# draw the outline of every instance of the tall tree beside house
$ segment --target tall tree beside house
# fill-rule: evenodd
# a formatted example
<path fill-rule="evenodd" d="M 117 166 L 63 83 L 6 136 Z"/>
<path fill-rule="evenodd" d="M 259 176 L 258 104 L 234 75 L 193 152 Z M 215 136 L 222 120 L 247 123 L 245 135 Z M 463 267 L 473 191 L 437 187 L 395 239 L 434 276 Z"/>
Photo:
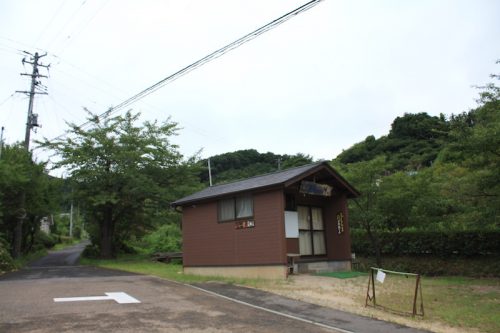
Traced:
<path fill-rule="evenodd" d="M 500 227 L 500 88 L 492 82 L 484 87 L 480 87 L 481 91 L 478 101 L 478 107 L 467 112 L 452 116 L 450 133 L 451 143 L 443 150 L 439 162 L 443 165 L 464 169 L 464 174 L 461 178 L 461 183 L 455 187 L 454 195 L 463 205 L 470 207 L 468 211 L 476 210 L 475 218 L 483 227 L 496 228 Z M 500 80 L 500 75 L 492 75 L 493 79 Z"/>
<path fill-rule="evenodd" d="M 168 120 L 161 124 L 154 122 L 145 122 L 139 126 L 135 125 L 140 115 L 127 112 L 124 116 L 102 119 L 90 112 L 88 120 L 91 128 L 82 129 L 74 124 L 69 124 L 70 128 L 67 139 L 62 139 L 52 142 L 47 140 L 41 145 L 56 152 L 62 159 L 55 164 L 56 168 L 65 168 L 70 171 L 74 186 L 74 190 L 83 211 L 93 243 L 98 246 L 101 258 L 112 258 L 116 251 L 125 240 L 133 236 L 140 236 L 153 227 L 169 208 L 169 202 L 183 194 L 178 191 L 190 191 L 198 184 L 196 170 L 191 169 L 193 161 L 184 162 L 177 146 L 170 141 L 177 131 L 177 124 Z"/>
<path fill-rule="evenodd" d="M 353 228 L 360 228 L 365 230 L 373 246 L 374 253 L 379 267 L 381 264 L 381 246 L 378 234 L 387 228 L 384 224 L 384 218 L 379 208 L 380 192 L 380 188 L 382 180 L 387 171 L 388 167 L 385 156 L 380 156 L 368 161 L 364 161 L 347 165 L 334 161 L 333 166 L 361 193 L 360 197 L 351 201 L 349 205 L 351 226 Z"/>

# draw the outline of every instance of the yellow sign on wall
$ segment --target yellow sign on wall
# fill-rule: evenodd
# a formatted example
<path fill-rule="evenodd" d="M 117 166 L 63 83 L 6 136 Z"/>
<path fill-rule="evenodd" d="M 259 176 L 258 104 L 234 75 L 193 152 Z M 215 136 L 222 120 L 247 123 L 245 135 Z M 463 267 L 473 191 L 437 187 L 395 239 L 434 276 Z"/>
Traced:
<path fill-rule="evenodd" d="M 344 216 L 342 212 L 340 212 L 336 215 L 337 221 L 337 230 L 339 235 L 343 233 L 344 231 Z"/>

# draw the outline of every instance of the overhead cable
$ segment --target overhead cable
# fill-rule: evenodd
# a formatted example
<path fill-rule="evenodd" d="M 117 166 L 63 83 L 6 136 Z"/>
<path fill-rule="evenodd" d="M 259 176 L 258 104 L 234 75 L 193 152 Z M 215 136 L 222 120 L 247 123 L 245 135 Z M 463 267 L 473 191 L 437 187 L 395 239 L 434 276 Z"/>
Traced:
<path fill-rule="evenodd" d="M 310 9 L 324 0 L 313 0 L 287 13 L 282 16 L 234 41 L 187 66 L 159 81 L 153 85 L 145 89 L 117 105 L 98 115 L 98 119 L 106 118 L 138 101 L 161 88 L 201 66 L 250 41 L 287 21 L 297 15 Z M 78 126 L 79 128 L 83 128 L 91 124 L 91 120 L 84 123 Z M 66 133 L 50 140 L 56 140 L 66 135 Z"/>

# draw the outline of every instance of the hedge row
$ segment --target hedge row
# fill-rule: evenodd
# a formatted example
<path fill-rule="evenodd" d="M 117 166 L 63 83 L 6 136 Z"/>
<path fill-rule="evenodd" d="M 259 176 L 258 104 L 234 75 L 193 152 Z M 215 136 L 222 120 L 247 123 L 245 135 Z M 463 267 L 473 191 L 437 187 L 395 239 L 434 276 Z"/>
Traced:
<path fill-rule="evenodd" d="M 461 257 L 458 256 L 445 258 L 432 256 L 399 256 L 395 257 L 389 256 L 383 256 L 381 268 L 396 271 L 418 273 L 427 276 L 455 276 L 479 278 L 482 277 L 500 277 L 500 256 Z M 364 257 L 360 256 L 356 258 L 359 263 L 357 270 L 368 272 L 370 267 L 378 267 L 375 257 Z"/>
<path fill-rule="evenodd" d="M 382 255 L 389 255 L 393 256 L 406 255 L 429 255 L 441 257 L 460 256 L 466 257 L 471 256 L 500 255 L 500 231 L 448 231 L 444 232 L 438 231 L 403 231 L 401 232 L 384 232 L 378 233 Z M 363 256 L 373 256 L 375 253 L 374 248 L 366 232 L 362 230 L 351 230 L 352 251 Z"/>

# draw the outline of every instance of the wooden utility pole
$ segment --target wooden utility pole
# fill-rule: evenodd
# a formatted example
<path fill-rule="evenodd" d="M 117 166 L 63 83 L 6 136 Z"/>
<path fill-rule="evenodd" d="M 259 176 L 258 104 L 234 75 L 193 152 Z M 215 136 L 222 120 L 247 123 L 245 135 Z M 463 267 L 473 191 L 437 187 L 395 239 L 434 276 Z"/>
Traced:
<path fill-rule="evenodd" d="M 2 125 L 0 135 L 0 159 L 1 157 L 1 156 L 3 148 L 3 138 L 4 132 L 4 128 Z"/>
<path fill-rule="evenodd" d="M 209 180 L 209 184 L 211 188 L 212 185 L 212 181 L 211 166 L 210 158 L 208 158 L 208 166 Z"/>
<path fill-rule="evenodd" d="M 39 60 L 47 54 L 39 55 L 37 51 L 34 56 L 28 52 L 24 51 L 24 53 L 30 55 L 32 61 L 27 61 L 24 57 L 22 61 L 24 65 L 26 63 L 33 65 L 32 74 L 21 73 L 22 76 L 31 76 L 31 82 L 30 91 L 15 91 L 18 93 L 24 93 L 29 95 L 29 103 L 26 126 L 24 145 L 27 151 L 29 151 L 30 138 L 31 130 L 35 127 L 39 127 L 38 120 L 38 115 L 33 113 L 34 98 L 36 94 L 48 94 L 45 92 L 36 91 L 36 89 L 40 84 L 39 78 L 42 77 L 48 78 L 46 76 L 39 74 L 38 66 L 47 68 L 51 65 L 44 65 L 39 63 Z M 16 225 L 14 231 L 13 257 L 16 258 L 21 255 L 22 245 L 22 238 L 23 234 L 22 230 L 23 220 L 27 217 L 26 204 L 26 193 L 22 191 L 20 199 L 20 207 L 18 211 Z"/>
<path fill-rule="evenodd" d="M 69 237 L 72 238 L 73 236 L 73 200 L 71 201 L 70 214 L 70 220 L 69 233 Z"/>
<path fill-rule="evenodd" d="M 23 64 L 27 63 L 33 65 L 33 69 L 32 74 L 23 73 L 20 75 L 27 76 L 31 76 L 31 86 L 30 91 L 15 91 L 19 93 L 24 93 L 29 95 L 29 104 L 26 125 L 25 137 L 24 144 L 26 149 L 29 150 L 30 138 L 30 134 L 33 127 L 39 127 L 38 120 L 38 115 L 33 113 L 33 108 L 34 98 L 36 94 L 48 94 L 45 92 L 36 91 L 37 86 L 40 85 L 40 81 L 37 79 L 42 77 L 47 78 L 47 76 L 39 74 L 38 66 L 42 67 L 49 68 L 50 65 L 44 65 L 37 62 L 42 58 L 48 54 L 39 55 L 37 51 L 33 57 L 32 55 L 32 62 L 28 61 L 23 57 Z M 31 54 L 25 51 L 24 52 L 30 55 Z"/>

